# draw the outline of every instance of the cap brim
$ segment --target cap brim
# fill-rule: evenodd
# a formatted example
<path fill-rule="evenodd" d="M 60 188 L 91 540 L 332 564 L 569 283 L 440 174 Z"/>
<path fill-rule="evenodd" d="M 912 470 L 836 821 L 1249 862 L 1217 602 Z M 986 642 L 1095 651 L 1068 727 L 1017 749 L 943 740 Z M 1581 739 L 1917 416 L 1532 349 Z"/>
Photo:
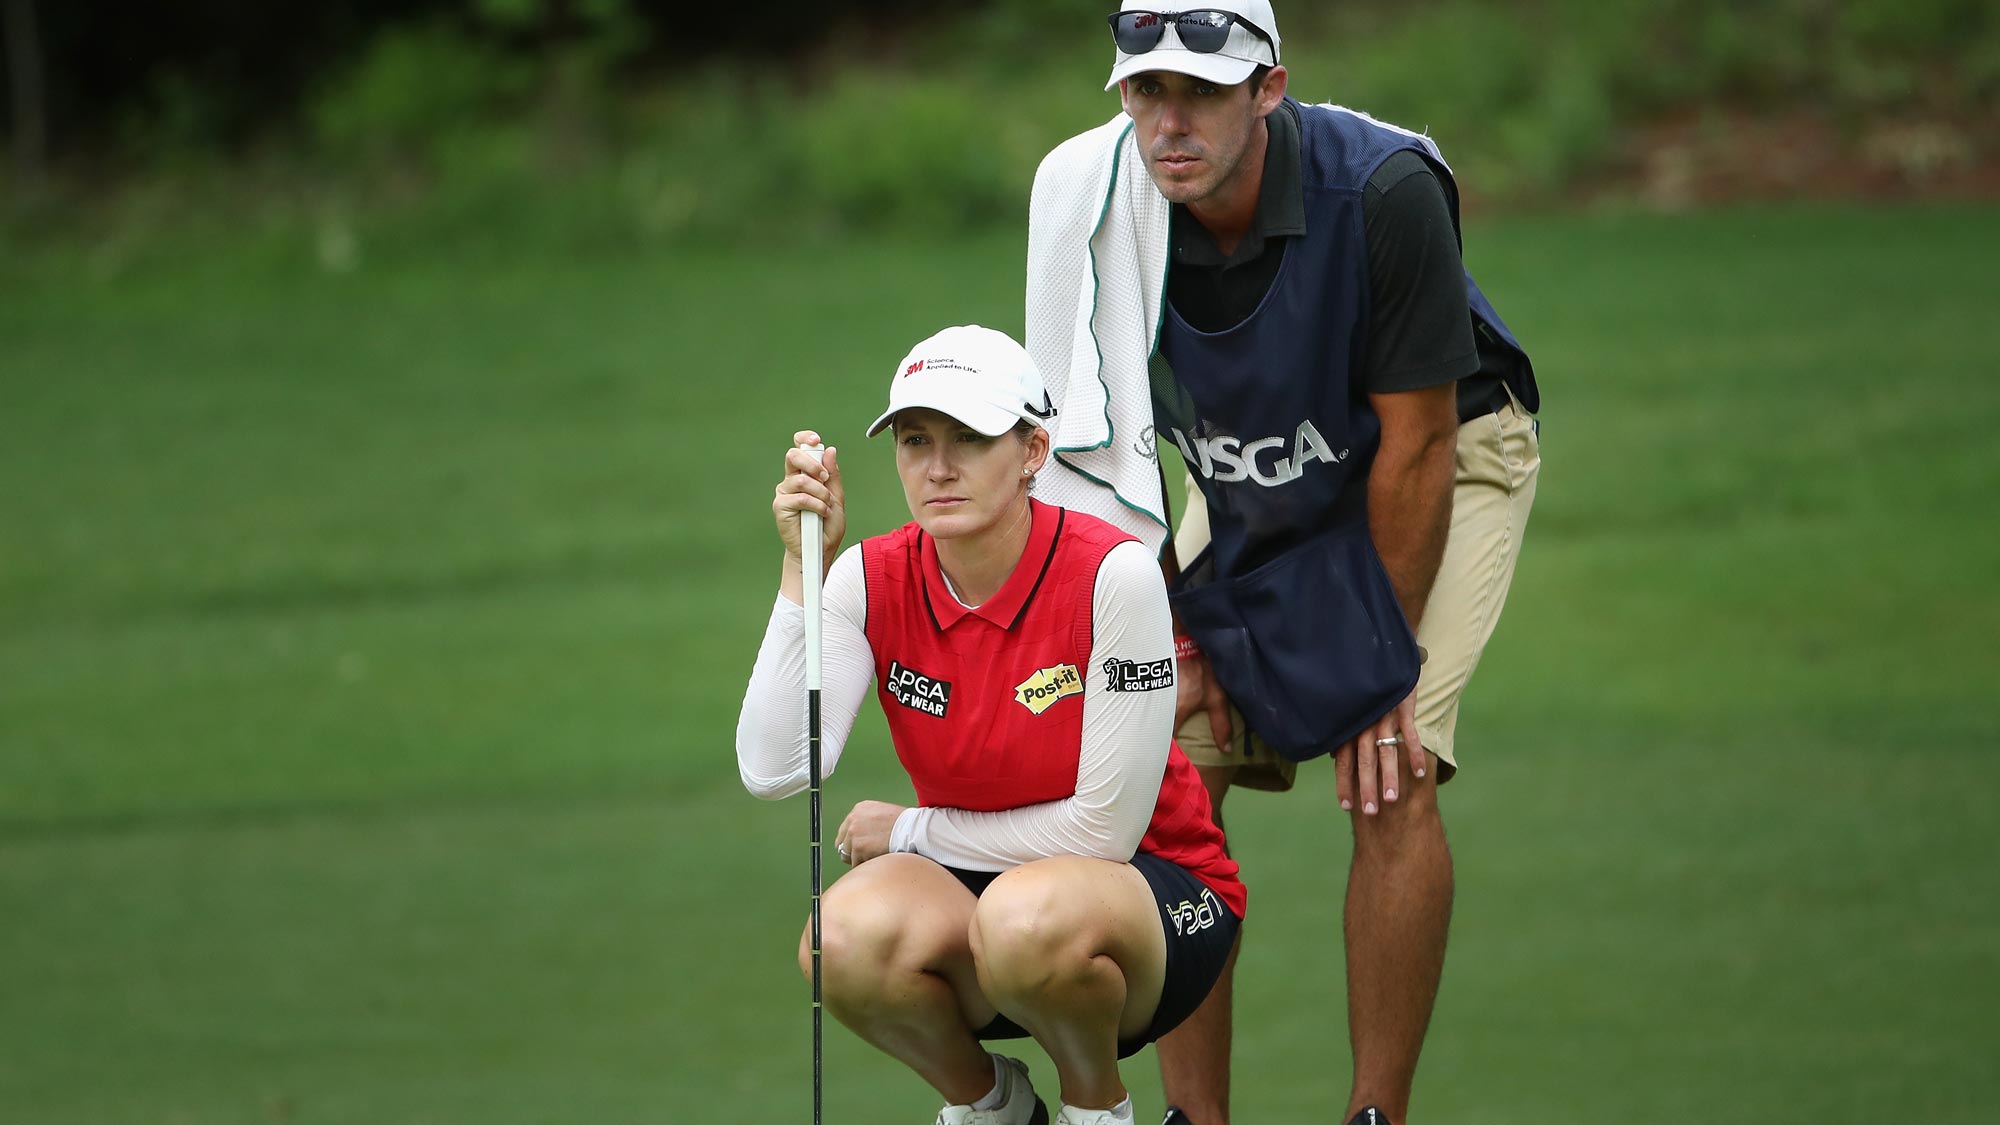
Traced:
<path fill-rule="evenodd" d="M 1120 82 L 1134 75 L 1151 71 L 1167 71 L 1185 74 L 1221 86 L 1232 86 L 1245 82 L 1260 63 L 1256 60 L 1247 60 L 1216 53 L 1203 54 L 1164 46 L 1135 56 L 1119 53 L 1105 89 L 1110 90 Z"/>
<path fill-rule="evenodd" d="M 907 409 L 926 408 L 938 411 L 989 437 L 997 437 L 1008 432 L 1022 420 L 1021 416 L 987 403 L 968 404 L 963 401 L 947 404 L 918 397 L 892 406 L 875 420 L 866 431 L 865 436 L 872 437 L 889 427 L 897 414 Z"/>

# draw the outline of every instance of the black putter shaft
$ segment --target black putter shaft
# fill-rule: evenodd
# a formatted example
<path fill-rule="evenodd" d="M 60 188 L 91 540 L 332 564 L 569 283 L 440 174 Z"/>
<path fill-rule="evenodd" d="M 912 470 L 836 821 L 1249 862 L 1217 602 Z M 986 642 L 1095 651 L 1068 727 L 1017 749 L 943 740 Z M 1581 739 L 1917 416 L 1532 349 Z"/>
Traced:
<path fill-rule="evenodd" d="M 816 686 L 808 691 L 809 796 L 811 845 L 812 907 L 811 914 L 813 1125 L 821 1125 L 822 1089 L 822 1050 L 821 909 L 821 749 L 820 690 Z"/>
<path fill-rule="evenodd" d="M 811 913 L 810 928 L 812 1015 L 812 1125 L 822 1125 L 823 1083 L 822 1049 L 823 1027 L 821 953 L 822 825 L 821 792 L 822 776 L 820 642 L 824 567 L 821 517 L 815 512 L 803 512 L 801 520 L 801 556 L 806 618 L 805 622 L 808 723 Z M 817 459 L 821 446 L 807 446 Z"/>

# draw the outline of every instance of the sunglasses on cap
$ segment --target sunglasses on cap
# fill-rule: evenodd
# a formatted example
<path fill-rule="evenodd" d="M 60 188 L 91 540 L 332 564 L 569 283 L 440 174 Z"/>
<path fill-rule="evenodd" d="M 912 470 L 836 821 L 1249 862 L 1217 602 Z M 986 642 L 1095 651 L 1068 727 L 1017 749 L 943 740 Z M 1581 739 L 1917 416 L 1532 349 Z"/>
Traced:
<path fill-rule="evenodd" d="M 1173 23 L 1180 42 L 1187 51 L 1200 54 L 1216 53 L 1226 44 L 1233 25 L 1240 24 L 1247 30 L 1270 43 L 1271 36 L 1237 13 L 1213 9 L 1197 9 L 1179 12 L 1160 12 L 1144 10 L 1125 10 L 1111 14 L 1108 18 L 1117 48 L 1129 56 L 1152 51 L 1162 40 L 1166 26 Z"/>

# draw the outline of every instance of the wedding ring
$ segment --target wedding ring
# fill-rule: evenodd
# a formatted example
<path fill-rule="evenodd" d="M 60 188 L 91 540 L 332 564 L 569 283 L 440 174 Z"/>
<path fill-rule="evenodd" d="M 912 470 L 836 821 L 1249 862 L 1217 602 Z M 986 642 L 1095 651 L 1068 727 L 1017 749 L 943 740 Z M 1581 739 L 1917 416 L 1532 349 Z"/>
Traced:
<path fill-rule="evenodd" d="M 1375 743 L 1378 747 L 1398 745 L 1402 744 L 1403 740 L 1398 736 L 1389 736 L 1391 737 L 1377 739 Z"/>
<path fill-rule="evenodd" d="M 837 843 L 836 850 L 842 860 L 851 862 L 847 847 L 845 843 Z"/>

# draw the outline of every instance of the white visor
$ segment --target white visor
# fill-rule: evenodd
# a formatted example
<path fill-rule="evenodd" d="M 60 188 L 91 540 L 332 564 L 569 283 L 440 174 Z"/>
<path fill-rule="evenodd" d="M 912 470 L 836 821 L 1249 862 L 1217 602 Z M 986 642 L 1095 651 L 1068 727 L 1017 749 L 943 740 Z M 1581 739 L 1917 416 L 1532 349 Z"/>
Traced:
<path fill-rule="evenodd" d="M 1275 66 L 1278 62 L 1278 48 L 1239 22 L 1230 27 L 1230 35 L 1219 52 L 1197 53 L 1184 48 L 1176 25 L 1168 23 L 1158 44 L 1149 51 L 1133 55 L 1115 49 L 1115 64 L 1105 87 L 1107 91 L 1131 76 L 1150 71 L 1178 72 L 1221 86 L 1232 86 L 1246 81 L 1258 66 Z M 1198 4 L 1202 7 L 1238 12 L 1276 38 L 1275 18 L 1266 2 L 1234 3 L 1225 1 Z"/>

